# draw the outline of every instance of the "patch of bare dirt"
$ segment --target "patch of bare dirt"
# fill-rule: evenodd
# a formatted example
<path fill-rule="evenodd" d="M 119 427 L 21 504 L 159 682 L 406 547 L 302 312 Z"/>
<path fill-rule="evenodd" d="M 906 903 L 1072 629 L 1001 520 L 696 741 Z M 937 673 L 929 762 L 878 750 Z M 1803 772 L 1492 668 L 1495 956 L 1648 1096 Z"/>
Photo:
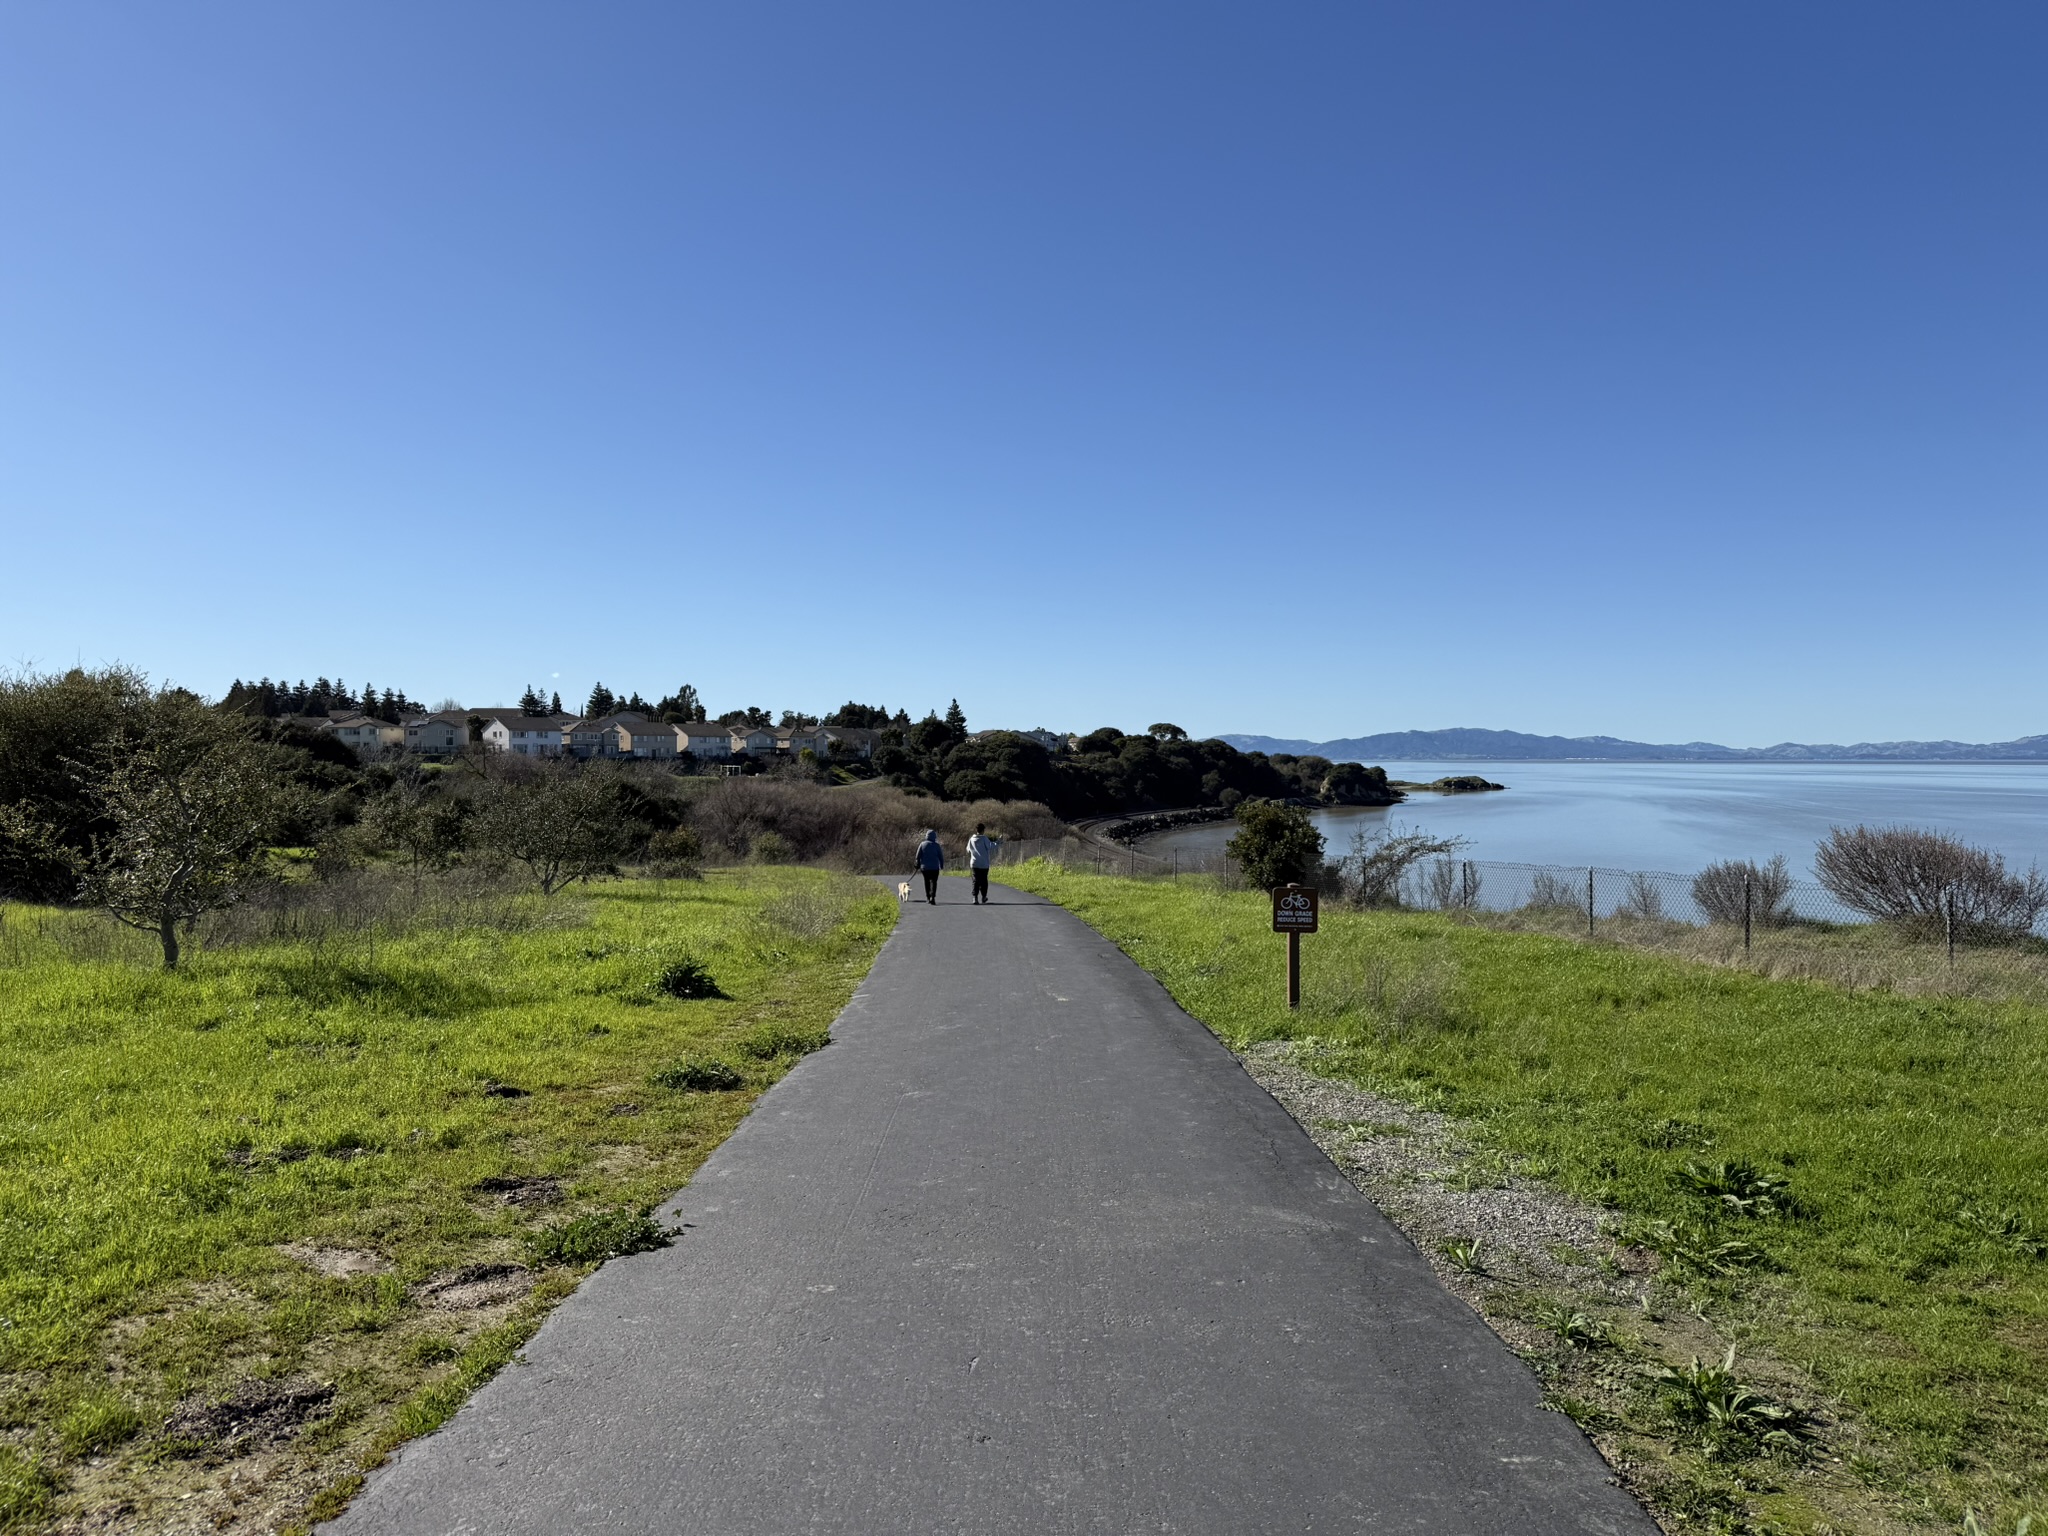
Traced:
<path fill-rule="evenodd" d="M 505 1263 L 468 1265 L 436 1276 L 414 1288 L 414 1294 L 422 1306 L 441 1311 L 471 1311 L 504 1304 L 523 1298 L 532 1287 L 535 1279 L 532 1272 L 520 1265 Z"/>
<path fill-rule="evenodd" d="M 272 1381 L 245 1377 L 224 1396 L 196 1396 L 182 1401 L 164 1424 L 163 1435 L 166 1440 L 196 1444 L 227 1455 L 242 1455 L 290 1440 L 305 1421 L 318 1415 L 335 1396 L 335 1385 L 298 1376 Z"/>
<path fill-rule="evenodd" d="M 472 1186 L 472 1192 L 495 1204 L 525 1208 L 541 1207 L 558 1203 L 564 1197 L 560 1180 L 551 1176 L 520 1177 L 514 1176 L 498 1176 L 482 1179 Z"/>
<path fill-rule="evenodd" d="M 353 1278 L 387 1272 L 391 1267 L 389 1262 L 374 1252 L 358 1249 L 327 1247 L 303 1243 L 279 1245 L 278 1251 L 331 1278 Z"/>

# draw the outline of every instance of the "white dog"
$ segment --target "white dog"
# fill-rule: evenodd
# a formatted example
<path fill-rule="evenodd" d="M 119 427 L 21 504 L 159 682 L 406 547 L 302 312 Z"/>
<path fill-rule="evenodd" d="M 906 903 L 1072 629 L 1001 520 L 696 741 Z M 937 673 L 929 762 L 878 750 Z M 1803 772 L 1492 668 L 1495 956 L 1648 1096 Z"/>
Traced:
<path fill-rule="evenodd" d="M 898 883 L 897 890 L 900 901 L 906 902 L 910 899 L 912 887 L 908 880 Z"/>

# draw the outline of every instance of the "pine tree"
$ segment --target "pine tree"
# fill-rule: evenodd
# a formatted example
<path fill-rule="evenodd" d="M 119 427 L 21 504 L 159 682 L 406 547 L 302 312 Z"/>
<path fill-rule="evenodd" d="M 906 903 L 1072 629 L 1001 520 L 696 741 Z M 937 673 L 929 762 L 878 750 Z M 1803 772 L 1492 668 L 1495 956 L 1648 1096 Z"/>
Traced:
<path fill-rule="evenodd" d="M 552 693 L 549 708 L 549 712 L 553 715 L 560 716 L 563 712 L 562 703 L 560 693 L 557 691 Z"/>
<path fill-rule="evenodd" d="M 587 718 L 599 718 L 612 712 L 616 702 L 614 695 L 601 682 L 594 685 L 585 707 L 584 713 Z"/>
<path fill-rule="evenodd" d="M 964 740 L 967 734 L 967 724 L 966 719 L 957 699 L 952 700 L 944 718 L 948 728 L 956 734 L 959 739 Z"/>
<path fill-rule="evenodd" d="M 544 702 L 533 686 L 529 683 L 522 694 L 519 702 L 522 714 L 528 716 L 537 716 L 544 713 Z"/>

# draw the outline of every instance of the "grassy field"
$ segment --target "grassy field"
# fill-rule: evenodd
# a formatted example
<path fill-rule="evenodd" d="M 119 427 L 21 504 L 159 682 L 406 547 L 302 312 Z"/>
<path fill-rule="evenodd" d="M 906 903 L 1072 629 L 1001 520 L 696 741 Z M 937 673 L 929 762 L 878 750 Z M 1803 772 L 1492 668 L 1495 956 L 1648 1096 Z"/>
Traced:
<path fill-rule="evenodd" d="M 1612 946 L 1491 930 L 1431 914 L 1325 912 L 1323 932 L 1304 941 L 1305 1006 L 1291 1015 L 1282 995 L 1284 941 L 1270 932 L 1267 898 L 1198 882 L 1130 881 L 1024 864 L 1001 877 L 1069 906 L 1157 976 L 1181 1004 L 1241 1050 L 1272 1039 L 1305 1041 L 1294 1059 L 1407 1104 L 1448 1113 L 1507 1166 L 1605 1208 L 1621 1249 L 1658 1254 L 1669 1301 L 1771 1372 L 1818 1438 L 1777 1458 L 1708 1426 L 1690 1439 L 1699 1528 L 1814 1532 L 1960 1526 L 1971 1509 L 1985 1531 L 2011 1532 L 2024 1511 L 2048 1511 L 2048 1011 L 2018 1003 L 1912 997 L 1751 975 Z M 1647 1437 L 1687 1441 L 1678 1400 L 1649 1376 L 1658 1361 L 1640 1349 L 1617 1396 Z M 1692 1529 L 1682 1508 L 1660 1510 L 1674 1529 Z"/>
<path fill-rule="evenodd" d="M 685 1182 L 762 1091 L 819 1040 L 890 930 L 896 905 L 871 884 L 807 870 L 713 871 L 703 882 L 617 881 L 565 896 L 466 902 L 432 922 L 432 902 L 397 934 L 371 924 L 296 940 L 205 948 L 168 976 L 95 917 L 11 907 L 0 920 L 0 1531 L 64 1524 L 153 1531 L 278 1528 L 336 1511 L 365 1469 L 405 1438 L 434 1427 L 515 1350 L 597 1254 L 648 1236 L 637 1214 Z M 728 997 L 684 1002 L 656 986 L 668 966 L 695 960 Z"/>

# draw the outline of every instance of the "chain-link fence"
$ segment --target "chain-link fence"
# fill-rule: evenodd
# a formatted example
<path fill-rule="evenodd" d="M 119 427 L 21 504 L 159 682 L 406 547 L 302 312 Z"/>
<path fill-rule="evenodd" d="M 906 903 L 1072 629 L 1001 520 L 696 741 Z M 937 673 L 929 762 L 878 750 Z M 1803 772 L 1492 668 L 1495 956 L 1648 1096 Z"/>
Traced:
<path fill-rule="evenodd" d="M 2034 917 L 2030 928 L 1984 920 L 1965 893 L 1935 891 L 1911 914 L 1883 919 L 1851 906 L 1823 884 L 1788 878 L 1781 867 L 1722 864 L 1696 875 L 1577 866 L 1523 864 L 1444 857 L 1413 863 L 1377 905 L 1438 912 L 1484 926 L 1624 945 L 1773 976 L 1822 980 L 1846 986 L 2048 1002 L 2048 915 Z M 1001 850 L 1004 863 L 1040 858 L 1077 871 L 1151 880 L 1200 875 L 1240 884 L 1238 866 L 1219 850 L 1150 853 L 1071 836 L 1018 842 Z M 1357 887 L 1342 859 L 1334 865 L 1331 896 L 1358 900 Z"/>

